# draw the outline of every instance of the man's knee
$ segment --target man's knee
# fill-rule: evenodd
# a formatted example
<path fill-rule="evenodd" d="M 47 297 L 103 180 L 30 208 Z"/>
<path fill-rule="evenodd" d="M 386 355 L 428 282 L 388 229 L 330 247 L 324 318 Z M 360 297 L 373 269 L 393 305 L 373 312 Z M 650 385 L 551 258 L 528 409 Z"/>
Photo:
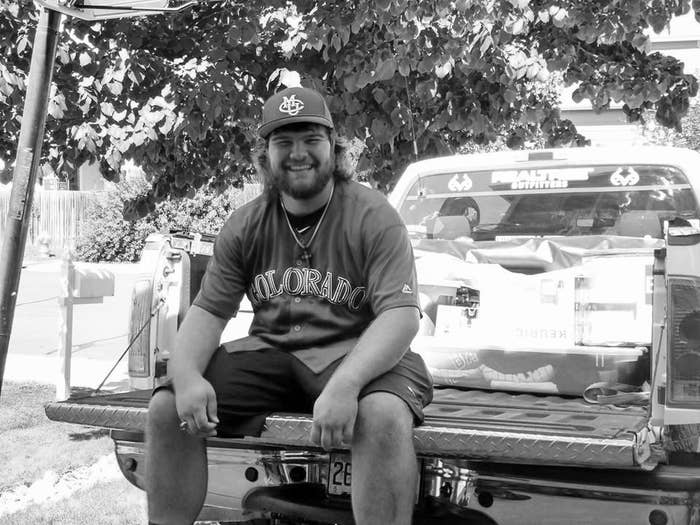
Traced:
<path fill-rule="evenodd" d="M 396 395 L 385 392 L 375 392 L 364 397 L 359 401 L 357 421 L 355 429 L 356 437 L 360 439 L 366 439 L 387 445 L 395 444 L 396 440 L 412 436 L 413 428 L 413 416 L 405 402 Z"/>
<path fill-rule="evenodd" d="M 152 397 L 149 403 L 148 412 L 148 427 L 151 432 L 156 431 L 169 429 L 174 426 L 177 426 L 179 422 L 175 402 L 175 395 L 171 390 L 163 389 L 156 392 Z"/>

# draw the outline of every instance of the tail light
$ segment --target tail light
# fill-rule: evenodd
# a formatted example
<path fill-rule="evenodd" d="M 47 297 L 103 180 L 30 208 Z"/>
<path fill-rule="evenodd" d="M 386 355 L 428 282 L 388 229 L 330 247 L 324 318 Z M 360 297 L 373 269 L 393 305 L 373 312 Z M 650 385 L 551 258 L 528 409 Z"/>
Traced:
<path fill-rule="evenodd" d="M 136 281 L 133 289 L 129 327 L 129 340 L 130 346 L 128 360 L 129 377 L 149 377 L 151 372 L 150 337 L 150 322 L 152 306 L 152 281 L 148 279 Z"/>
<path fill-rule="evenodd" d="M 697 409 L 700 404 L 700 279 L 689 277 L 672 277 L 668 279 L 669 291 L 669 321 L 666 399 L 666 407 L 691 408 Z"/>

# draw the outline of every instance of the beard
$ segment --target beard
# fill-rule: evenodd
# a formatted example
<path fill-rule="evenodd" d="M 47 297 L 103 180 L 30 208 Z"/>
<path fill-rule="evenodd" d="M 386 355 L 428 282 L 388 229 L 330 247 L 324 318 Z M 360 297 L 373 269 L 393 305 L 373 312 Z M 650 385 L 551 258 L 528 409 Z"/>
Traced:
<path fill-rule="evenodd" d="M 333 162 L 328 162 L 318 166 L 312 179 L 307 181 L 295 181 L 292 174 L 281 168 L 275 169 L 270 167 L 267 171 L 267 186 L 273 191 L 285 193 L 296 199 L 309 199 L 319 194 L 326 186 L 333 176 Z"/>

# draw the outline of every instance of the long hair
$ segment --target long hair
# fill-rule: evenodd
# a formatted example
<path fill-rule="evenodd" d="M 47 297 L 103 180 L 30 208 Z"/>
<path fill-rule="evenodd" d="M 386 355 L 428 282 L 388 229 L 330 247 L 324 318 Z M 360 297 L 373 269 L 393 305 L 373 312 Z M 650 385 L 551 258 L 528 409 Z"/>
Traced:
<path fill-rule="evenodd" d="M 334 168 L 332 176 L 338 182 L 350 180 L 353 178 L 353 172 L 352 165 L 349 154 L 349 143 L 346 138 L 339 136 L 334 129 L 329 129 L 329 138 L 334 144 L 333 154 L 334 158 Z M 270 167 L 268 153 L 268 138 L 258 138 L 254 147 L 253 156 L 254 166 L 263 184 L 263 191 L 270 198 L 278 198 L 278 188 L 271 183 L 272 179 L 270 172 Z"/>

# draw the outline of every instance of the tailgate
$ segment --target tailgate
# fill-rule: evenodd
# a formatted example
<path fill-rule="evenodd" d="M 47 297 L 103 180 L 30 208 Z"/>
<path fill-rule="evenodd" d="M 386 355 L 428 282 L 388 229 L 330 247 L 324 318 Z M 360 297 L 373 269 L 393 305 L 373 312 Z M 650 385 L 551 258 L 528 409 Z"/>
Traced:
<path fill-rule="evenodd" d="M 544 465 L 562 465 L 610 468 L 637 468 L 647 470 L 653 468 L 664 453 L 656 449 L 652 434 L 648 429 L 648 416 L 646 407 L 619 407 L 608 405 L 590 405 L 582 399 L 469 390 L 435 389 L 435 399 L 426 409 L 426 422 L 415 430 L 415 443 L 418 454 L 425 456 L 448 457 L 510 463 L 534 463 Z M 143 390 L 126 393 L 90 397 L 50 403 L 46 407 L 46 414 L 51 420 L 116 429 L 143 431 L 151 390 Z M 273 414 L 268 419 L 261 437 L 230 440 L 255 445 L 282 445 L 308 448 L 311 420 L 307 415 L 289 414 Z"/>

